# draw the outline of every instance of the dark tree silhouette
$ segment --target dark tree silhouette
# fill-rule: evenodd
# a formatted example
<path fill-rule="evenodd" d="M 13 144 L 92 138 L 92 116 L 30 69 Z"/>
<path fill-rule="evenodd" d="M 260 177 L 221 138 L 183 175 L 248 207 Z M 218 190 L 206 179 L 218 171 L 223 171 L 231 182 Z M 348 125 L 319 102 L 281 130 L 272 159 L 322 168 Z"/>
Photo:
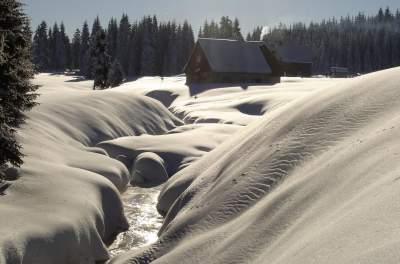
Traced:
<path fill-rule="evenodd" d="M 92 74 L 94 79 L 94 83 L 93 87 L 94 91 L 97 88 L 104 89 L 109 87 L 108 78 L 110 67 L 110 58 L 107 52 L 106 35 L 103 29 L 99 28 L 94 33 L 91 45 L 91 54 L 92 62 L 91 66 L 92 70 Z"/>
<path fill-rule="evenodd" d="M 310 46 L 314 52 L 313 67 L 314 74 L 325 74 L 331 66 L 339 66 L 348 67 L 352 73 L 365 73 L 388 68 L 400 65 L 400 13 L 398 9 L 394 15 L 388 7 L 384 10 L 381 8 L 375 16 L 367 16 L 361 13 L 353 17 L 342 17 L 338 20 L 334 18 L 317 23 L 313 22 L 308 25 L 301 23 L 296 23 L 289 25 L 282 24 L 272 29 L 264 36 L 264 40 L 270 45 L 274 45 L 282 43 L 295 43 Z"/>
<path fill-rule="evenodd" d="M 49 70 L 49 47 L 47 31 L 48 31 L 47 25 L 45 21 L 43 21 L 38 27 L 36 31 L 35 32 L 33 40 L 33 61 L 36 66 L 36 69 L 41 72 Z"/>
<path fill-rule="evenodd" d="M 182 24 L 177 24 L 174 22 L 159 22 L 156 16 L 151 17 L 149 16 L 144 17 L 140 20 L 130 23 L 128 15 L 124 14 L 119 23 L 113 18 L 109 21 L 107 29 L 105 30 L 107 51 L 112 62 L 116 60 L 121 66 L 124 76 L 159 75 L 165 76 L 180 74 L 186 62 L 194 45 L 194 37 L 193 30 L 190 24 L 186 21 Z M 96 32 L 102 29 L 98 16 L 94 21 L 90 34 L 89 25 L 85 22 L 81 30 L 76 30 L 70 43 L 68 37 L 66 36 L 63 24 L 56 24 L 47 32 L 47 40 L 44 33 L 42 43 L 47 41 L 48 67 L 44 67 L 43 60 L 35 59 L 37 66 L 40 71 L 63 71 L 69 68 L 74 69 L 79 69 L 81 75 L 88 79 L 94 79 L 92 67 L 94 58 L 93 46 Z M 232 31 L 237 35 L 240 29 L 237 23 L 231 21 L 232 27 Z M 41 49 L 36 49 L 38 37 L 34 38 L 35 53 L 40 53 Z M 34 55 L 36 59 L 42 57 Z M 37 32 L 42 28 L 38 28 Z"/>
<path fill-rule="evenodd" d="M 108 82 L 111 87 L 115 87 L 120 85 L 123 82 L 124 76 L 121 65 L 120 64 L 118 61 L 119 60 L 114 60 L 114 61 L 110 69 L 108 77 Z"/>
<path fill-rule="evenodd" d="M 23 112 L 30 109 L 35 105 L 34 101 L 37 95 L 34 92 L 38 87 L 30 83 L 30 79 L 33 78 L 34 70 L 31 60 L 31 35 L 28 19 L 22 10 L 22 5 L 19 1 L 11 0 L 2 0 L 0 3 L 0 81 L 1 85 L 0 90 L 0 166 L 3 168 L 9 164 L 16 166 L 20 166 L 22 162 L 21 146 L 17 143 L 15 136 L 16 130 L 20 124 L 24 121 L 24 116 Z"/>

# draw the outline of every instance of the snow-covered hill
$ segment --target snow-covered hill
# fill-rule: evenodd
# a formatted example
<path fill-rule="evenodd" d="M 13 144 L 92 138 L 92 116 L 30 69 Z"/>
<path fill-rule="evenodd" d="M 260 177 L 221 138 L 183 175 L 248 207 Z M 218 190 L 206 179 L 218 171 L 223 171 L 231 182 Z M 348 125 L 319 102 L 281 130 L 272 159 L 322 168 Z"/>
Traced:
<path fill-rule="evenodd" d="M 152 245 L 115 257 L 110 263 L 268 263 L 333 263 L 376 262 L 397 263 L 398 239 L 396 220 L 399 212 L 397 183 L 400 146 L 398 124 L 400 67 L 348 80 L 284 78 L 282 83 L 271 86 L 227 86 L 209 90 L 191 98 L 183 77 L 164 78 L 148 77 L 106 91 L 90 91 L 91 83 L 70 77 L 41 74 L 34 80 L 41 85 L 40 105 L 27 114 L 29 118 L 19 134 L 26 155 L 24 166 L 16 172 L 10 171 L 8 177 L 16 179 L 0 198 L 0 263 L 102 263 L 110 257 L 106 247 L 119 232 L 128 228 L 119 193 L 124 191 L 130 181 L 136 185 L 151 186 L 169 179 L 162 189 L 156 209 L 165 217 L 158 241 Z"/>
<path fill-rule="evenodd" d="M 111 263 L 208 263 L 398 263 L 400 259 L 398 221 L 400 214 L 399 192 L 400 152 L 400 67 L 337 83 L 328 89 L 321 89 L 267 113 L 260 119 L 252 123 L 194 164 L 179 172 L 166 185 L 159 198 L 158 210 L 167 213 L 158 242 L 140 251 L 129 253 L 116 259 Z"/>

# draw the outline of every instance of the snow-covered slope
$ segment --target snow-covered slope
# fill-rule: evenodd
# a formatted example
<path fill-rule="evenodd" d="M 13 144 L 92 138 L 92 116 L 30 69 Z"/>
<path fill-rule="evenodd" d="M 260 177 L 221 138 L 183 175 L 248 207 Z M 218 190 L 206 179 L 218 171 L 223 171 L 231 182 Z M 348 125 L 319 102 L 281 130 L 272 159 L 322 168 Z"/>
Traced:
<path fill-rule="evenodd" d="M 119 192 L 125 190 L 130 178 L 127 168 L 120 162 L 107 156 L 106 151 L 92 146 L 100 142 L 124 136 L 130 136 L 144 134 L 162 134 L 181 124 L 162 104 L 150 98 L 136 95 L 132 92 L 118 93 L 112 91 L 90 91 L 90 82 L 70 82 L 71 78 L 59 76 L 41 75 L 36 81 L 44 85 L 38 92 L 42 94 L 39 105 L 29 112 L 27 122 L 20 131 L 20 139 L 24 146 L 25 164 L 17 173 L 10 171 L 7 177 L 16 179 L 0 198 L 0 263 L 36 263 L 40 264 L 69 263 L 92 263 L 109 259 L 106 246 L 118 233 L 127 228 L 127 224 L 122 208 Z"/>
<path fill-rule="evenodd" d="M 151 97 L 160 101 L 166 106 L 176 115 L 187 123 L 222 123 L 229 124 L 246 125 L 258 119 L 261 115 L 278 108 L 292 101 L 300 98 L 315 90 L 322 89 L 327 89 L 334 84 L 346 81 L 342 79 L 308 78 L 289 78 L 283 77 L 281 83 L 270 85 L 260 85 L 250 86 L 226 84 L 199 85 L 200 90 L 206 89 L 205 91 L 195 96 L 190 96 L 190 89 L 192 88 L 185 85 L 185 79 L 181 77 L 171 77 L 167 78 L 151 77 L 146 77 L 133 82 L 126 83 L 117 88 L 118 91 L 134 90 L 138 93 Z"/>
<path fill-rule="evenodd" d="M 400 259 L 400 237 L 398 222 L 400 216 L 399 187 L 400 159 L 400 67 L 341 82 L 329 89 L 319 89 L 299 100 L 295 100 L 271 111 L 246 127 L 195 163 L 179 172 L 167 183 L 159 199 L 159 210 L 167 214 L 160 233 L 160 240 L 150 247 L 115 258 L 111 263 L 197 263 L 398 263 Z"/>

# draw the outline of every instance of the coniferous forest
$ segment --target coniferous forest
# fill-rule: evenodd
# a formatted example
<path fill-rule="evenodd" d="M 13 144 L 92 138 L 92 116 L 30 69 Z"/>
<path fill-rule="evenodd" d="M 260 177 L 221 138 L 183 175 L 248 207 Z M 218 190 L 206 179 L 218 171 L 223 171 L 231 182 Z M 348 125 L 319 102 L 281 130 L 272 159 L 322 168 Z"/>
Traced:
<path fill-rule="evenodd" d="M 63 71 L 67 69 L 80 70 L 81 74 L 87 78 L 94 78 L 94 72 L 103 76 L 107 83 L 99 86 L 117 86 L 125 77 L 150 76 L 154 75 L 169 76 L 181 73 L 195 41 L 192 27 L 186 20 L 182 25 L 174 22 L 159 22 L 156 16 L 147 16 L 138 21 L 131 22 L 126 14 L 118 21 L 112 18 L 104 28 L 97 17 L 90 30 L 88 23 L 84 23 L 81 29 L 77 29 L 70 40 L 66 33 L 64 24 L 55 24 L 51 27 L 43 21 L 36 29 L 33 40 L 33 59 L 38 71 Z M 370 16 L 360 13 L 355 16 L 346 16 L 339 19 L 333 18 L 319 22 L 285 24 L 280 24 L 263 33 L 262 27 L 258 26 L 247 34 L 246 40 L 263 40 L 269 45 L 277 45 L 285 43 L 294 43 L 309 46 L 313 51 L 313 74 L 326 74 L 330 66 L 337 66 L 348 67 L 351 73 L 365 73 L 400 65 L 400 10 L 393 12 L 387 7 L 386 10 L 380 9 L 376 15 Z M 219 22 L 211 21 L 206 21 L 199 30 L 198 37 L 235 39 L 244 40 L 238 19 L 231 20 L 228 16 L 223 16 Z M 104 52 L 97 50 L 104 48 Z"/>
<path fill-rule="evenodd" d="M 79 70 L 83 76 L 90 79 L 94 78 L 98 86 L 102 88 L 118 85 L 124 77 L 147 76 L 153 76 L 157 75 L 166 76 L 180 74 L 194 44 L 194 36 L 192 27 L 185 21 L 182 25 L 174 22 L 158 22 L 156 16 L 147 16 L 138 21 L 131 22 L 126 14 L 118 21 L 112 18 L 106 27 L 101 26 L 99 18 L 95 19 L 90 30 L 88 23 L 84 23 L 81 29 L 77 29 L 70 40 L 65 31 L 65 25 L 56 23 L 51 27 L 44 21 L 37 27 L 33 39 L 33 59 L 38 71 L 62 72 L 66 70 Z"/>
<path fill-rule="evenodd" d="M 322 21 L 317 23 L 313 22 L 308 25 L 301 23 L 296 23 L 289 25 L 281 24 L 269 30 L 262 38 L 270 45 L 274 45 L 282 43 L 295 43 L 305 45 L 311 47 L 313 51 L 313 70 L 314 74 L 325 74 L 330 66 L 339 66 L 348 67 L 350 72 L 354 73 L 367 73 L 400 65 L 400 11 L 393 12 L 388 8 L 384 9 L 380 9 L 376 15 L 372 16 L 367 16 L 361 12 L 355 16 L 350 16 L 342 17 L 338 20 L 334 18 Z M 252 33 L 247 35 L 247 40 L 259 40 L 261 37 L 262 28 L 258 27 Z"/>

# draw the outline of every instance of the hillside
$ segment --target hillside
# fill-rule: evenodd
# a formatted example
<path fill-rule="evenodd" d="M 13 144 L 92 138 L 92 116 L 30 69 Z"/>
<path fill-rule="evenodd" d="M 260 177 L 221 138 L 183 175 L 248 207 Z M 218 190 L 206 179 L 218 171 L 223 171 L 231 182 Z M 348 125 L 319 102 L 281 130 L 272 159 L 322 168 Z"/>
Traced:
<path fill-rule="evenodd" d="M 114 89 L 92 92 L 90 82 L 65 76 L 42 74 L 37 76 L 35 82 L 41 85 L 40 105 L 32 110 L 19 134 L 26 155 L 24 166 L 19 170 L 9 170 L 7 176 L 11 185 L 0 198 L 0 214 L 5 216 L 0 221 L 0 263 L 105 263 L 110 257 L 108 247 L 118 234 L 128 229 L 128 223 L 139 223 L 129 229 L 148 233 L 139 222 L 125 217 L 141 217 L 139 208 L 137 214 L 124 214 L 124 208 L 129 210 L 129 200 L 123 194 L 130 182 L 139 187 L 151 187 L 163 183 L 157 204 L 143 204 L 145 210 L 153 210 L 152 217 L 158 212 L 165 217 L 156 242 L 116 256 L 109 263 L 260 263 L 366 263 L 373 262 L 396 263 L 398 259 L 396 223 L 399 209 L 396 201 L 399 153 L 398 135 L 399 67 L 352 79 L 284 78 L 282 83 L 271 86 L 229 86 L 212 89 L 191 97 L 182 77 L 161 78 L 149 77 L 126 83 Z M 129 248 L 125 246 L 112 251 L 119 253 Z M 127 232 L 124 239 L 135 239 L 131 233 Z"/>
<path fill-rule="evenodd" d="M 112 263 L 221 263 L 397 263 L 399 247 L 397 224 L 400 210 L 398 202 L 399 140 L 399 67 L 339 83 L 329 89 L 321 89 L 265 114 L 261 119 L 252 123 L 194 164 L 177 173 L 164 187 L 159 198 L 158 209 L 166 214 L 158 242 L 140 251 L 136 251 L 117 258 Z"/>

